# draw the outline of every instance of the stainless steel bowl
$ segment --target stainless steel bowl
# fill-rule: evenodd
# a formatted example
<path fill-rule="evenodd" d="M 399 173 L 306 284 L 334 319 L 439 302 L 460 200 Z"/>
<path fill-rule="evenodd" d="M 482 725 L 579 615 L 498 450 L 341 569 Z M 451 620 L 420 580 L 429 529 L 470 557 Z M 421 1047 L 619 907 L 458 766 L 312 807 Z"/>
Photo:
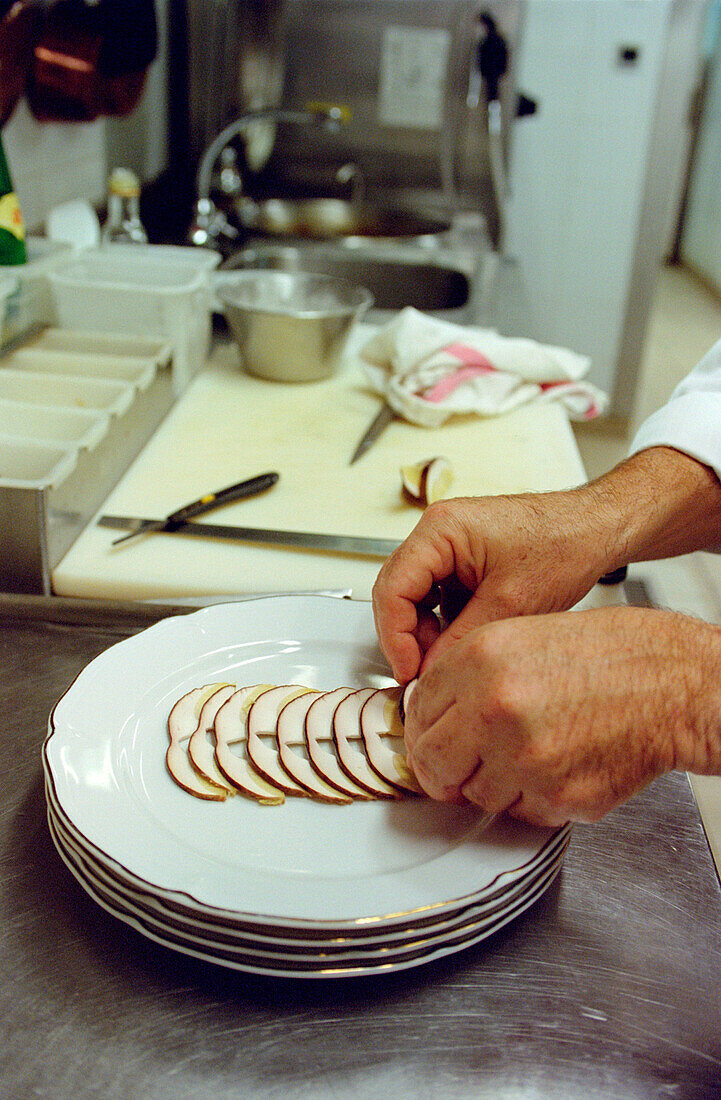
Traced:
<path fill-rule="evenodd" d="M 266 271 L 240 271 L 218 274 L 215 283 L 216 294 L 240 350 L 245 368 L 255 376 L 273 381 L 294 382 L 314 381 L 329 377 L 337 368 L 353 325 L 372 304 L 373 298 L 369 291 L 336 278 L 315 274 Z"/>

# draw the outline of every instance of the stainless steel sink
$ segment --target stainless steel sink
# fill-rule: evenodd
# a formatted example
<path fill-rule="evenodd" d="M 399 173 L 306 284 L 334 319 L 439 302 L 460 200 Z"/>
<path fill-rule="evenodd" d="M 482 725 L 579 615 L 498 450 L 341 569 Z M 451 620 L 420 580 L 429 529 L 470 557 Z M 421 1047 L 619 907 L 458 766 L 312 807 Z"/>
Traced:
<path fill-rule="evenodd" d="M 424 260 L 400 260 L 374 255 L 365 250 L 358 252 L 331 246 L 297 245 L 261 245 L 240 250 L 223 263 L 220 270 L 261 269 L 330 275 L 367 288 L 373 295 L 374 305 L 367 317 L 378 319 L 379 313 L 398 310 L 406 306 L 412 306 L 424 312 L 445 314 L 454 319 L 461 319 L 471 297 L 471 282 L 468 276 L 458 268 Z"/>

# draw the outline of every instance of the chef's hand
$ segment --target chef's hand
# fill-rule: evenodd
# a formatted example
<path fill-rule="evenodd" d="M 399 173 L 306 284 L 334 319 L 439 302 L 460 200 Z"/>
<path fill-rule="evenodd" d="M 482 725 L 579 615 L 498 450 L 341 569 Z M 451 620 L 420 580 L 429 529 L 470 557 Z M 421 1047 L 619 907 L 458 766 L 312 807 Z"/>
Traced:
<path fill-rule="evenodd" d="M 622 607 L 503 620 L 475 629 L 435 661 L 413 686 L 404 721 L 410 764 L 423 789 L 434 799 L 453 802 L 468 800 L 491 812 L 506 811 L 537 824 L 558 825 L 568 820 L 594 821 L 665 771 L 680 768 L 713 775 L 721 773 L 721 628 L 666 611 Z"/>
<path fill-rule="evenodd" d="M 712 469 L 669 447 L 655 447 L 639 453 L 588 485 L 567 491 L 499 497 L 457 498 L 431 505 L 406 540 L 381 568 L 372 594 L 379 640 L 397 679 L 404 683 L 447 651 L 471 629 L 502 618 L 566 610 L 586 594 L 600 576 L 623 565 L 703 549 L 721 548 L 721 484 Z M 428 608 L 439 591 L 443 618 L 450 623 L 444 631 Z"/>
<path fill-rule="evenodd" d="M 565 610 L 582 598 L 609 566 L 605 545 L 591 523 L 584 521 L 584 507 L 576 491 L 483 498 L 456 498 L 429 506 L 413 531 L 381 568 L 372 593 L 378 638 L 397 679 L 403 683 L 416 676 L 425 658 L 436 660 L 471 629 L 500 618 Z M 449 623 L 444 632 L 428 605 L 439 595 L 443 619 Z"/>

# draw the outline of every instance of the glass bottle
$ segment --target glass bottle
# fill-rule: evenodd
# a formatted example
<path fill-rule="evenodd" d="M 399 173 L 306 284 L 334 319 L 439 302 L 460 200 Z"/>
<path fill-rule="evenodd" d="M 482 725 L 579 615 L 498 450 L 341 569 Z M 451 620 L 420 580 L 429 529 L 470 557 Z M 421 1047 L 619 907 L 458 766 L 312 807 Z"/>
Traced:
<path fill-rule="evenodd" d="M 25 229 L 20 207 L 12 185 L 8 164 L 0 137 L 0 265 L 18 265 L 26 262 Z"/>
<path fill-rule="evenodd" d="M 108 197 L 108 215 L 101 234 L 103 243 L 129 243 L 148 244 L 148 238 L 140 218 L 139 208 L 140 184 L 138 177 L 128 168 L 117 168 L 112 173 L 109 180 Z"/>

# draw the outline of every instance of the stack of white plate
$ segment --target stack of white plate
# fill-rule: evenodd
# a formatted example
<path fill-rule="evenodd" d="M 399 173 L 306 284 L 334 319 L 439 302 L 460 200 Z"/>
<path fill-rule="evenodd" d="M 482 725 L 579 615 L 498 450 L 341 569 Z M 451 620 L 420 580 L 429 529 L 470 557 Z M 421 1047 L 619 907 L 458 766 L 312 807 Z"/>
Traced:
<path fill-rule="evenodd" d="M 211 682 L 300 684 L 328 690 L 338 686 L 383 686 L 391 682 L 377 643 L 369 604 L 316 596 L 283 596 L 210 607 L 191 615 L 168 619 L 108 649 L 84 670 L 52 713 L 44 754 L 49 825 L 58 852 L 81 885 L 103 908 L 160 944 L 223 966 L 276 977 L 317 978 L 370 975 L 419 965 L 474 945 L 514 919 L 542 895 L 560 871 L 571 828 L 539 829 L 503 817 L 487 818 L 472 806 L 451 806 L 413 797 L 397 801 L 364 801 L 341 806 L 289 798 L 282 806 L 263 806 L 239 796 L 215 803 L 193 798 L 174 783 L 166 769 L 167 716 L 174 702 L 189 689 Z"/>

